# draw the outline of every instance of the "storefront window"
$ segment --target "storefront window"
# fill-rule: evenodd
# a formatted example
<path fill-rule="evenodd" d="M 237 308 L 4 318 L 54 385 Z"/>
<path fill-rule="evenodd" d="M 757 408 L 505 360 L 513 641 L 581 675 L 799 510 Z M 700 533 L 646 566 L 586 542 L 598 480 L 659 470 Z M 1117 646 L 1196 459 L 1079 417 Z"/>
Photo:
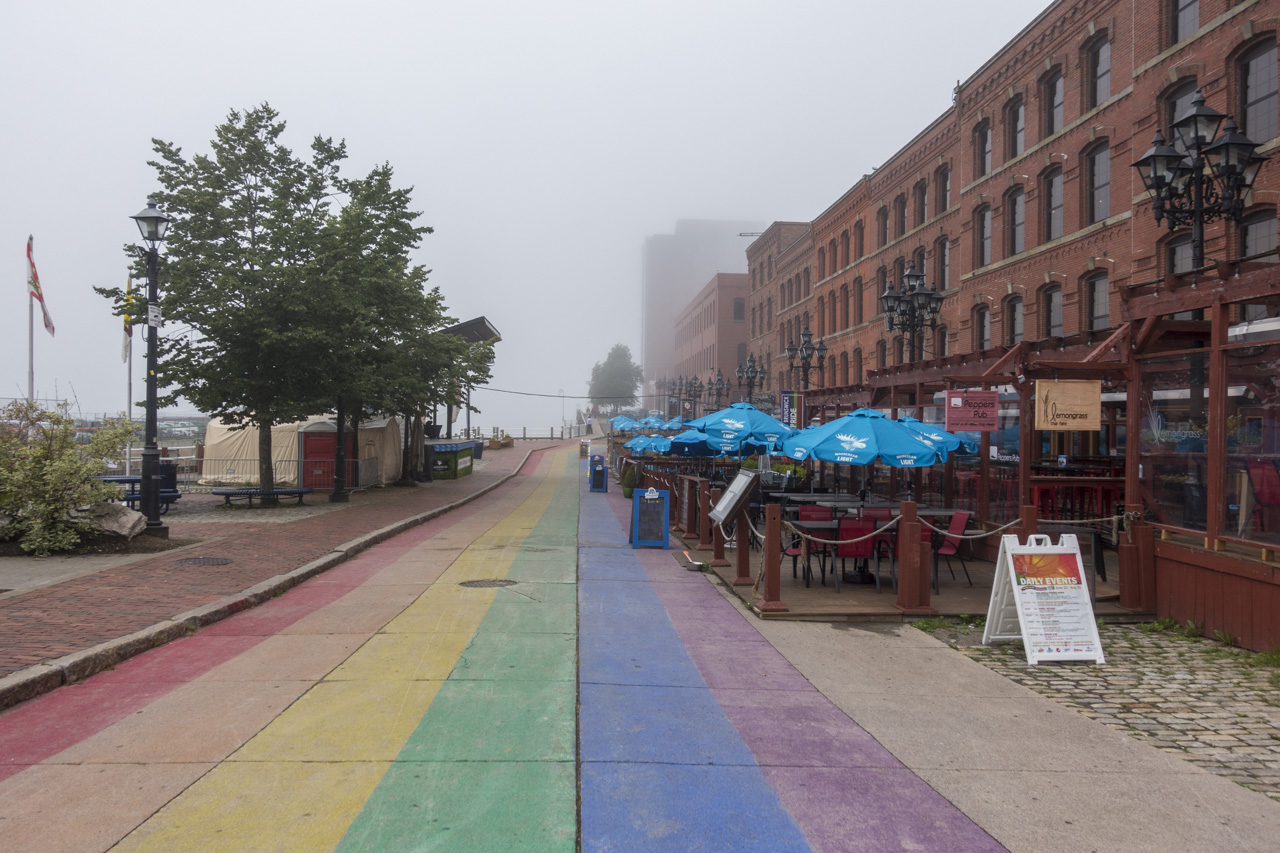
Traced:
<path fill-rule="evenodd" d="M 1141 464 L 1139 470 L 1142 497 L 1149 520 L 1157 524 L 1197 531 L 1205 531 L 1207 519 L 1207 455 L 1209 392 L 1207 371 L 1209 358 L 1207 354 L 1194 354 L 1144 360 L 1142 366 L 1142 382 L 1139 403 Z"/>
<path fill-rule="evenodd" d="M 1226 509 L 1223 535 L 1274 544 L 1280 542 L 1280 392 L 1277 382 L 1280 371 L 1280 344 L 1236 347 L 1226 350 L 1228 398 L 1227 415 L 1227 464 L 1225 488 Z"/>

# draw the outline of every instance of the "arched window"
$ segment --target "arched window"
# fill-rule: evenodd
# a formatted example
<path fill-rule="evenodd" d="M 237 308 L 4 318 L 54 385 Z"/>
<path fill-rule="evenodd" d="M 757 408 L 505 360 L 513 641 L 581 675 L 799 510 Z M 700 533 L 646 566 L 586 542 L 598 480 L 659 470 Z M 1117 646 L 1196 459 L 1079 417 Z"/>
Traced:
<path fill-rule="evenodd" d="M 859 325 L 864 322 L 863 318 L 864 310 L 863 306 L 864 294 L 863 281 L 861 277 L 854 279 L 852 298 L 852 325 Z"/>
<path fill-rule="evenodd" d="M 1190 37 L 1200 27 L 1199 13 L 1199 0 L 1169 0 L 1169 8 L 1170 18 L 1169 22 L 1170 46 Z"/>
<path fill-rule="evenodd" d="M 876 314 L 881 313 L 880 308 L 879 297 L 887 290 L 888 284 L 888 271 L 886 267 L 882 266 L 877 270 L 877 289 L 875 295 L 877 309 Z"/>
<path fill-rule="evenodd" d="M 840 240 L 841 258 L 841 267 L 847 267 L 850 263 L 850 235 L 847 229 L 842 232 Z"/>
<path fill-rule="evenodd" d="M 990 205 L 982 205 L 975 212 L 974 219 L 975 249 L 975 267 L 986 266 L 992 262 L 992 213 Z"/>
<path fill-rule="evenodd" d="M 973 332 L 973 348 L 978 351 L 986 350 L 991 348 L 991 328 L 989 308 L 985 305 L 981 305 L 975 308 L 972 316 Z"/>
<path fill-rule="evenodd" d="M 864 227 L 862 221 L 855 222 L 853 233 L 853 250 L 854 258 L 860 258 L 865 254 Z"/>
<path fill-rule="evenodd" d="M 1024 332 L 1024 307 L 1022 297 L 1014 296 L 1006 300 L 1004 306 L 1004 321 L 1005 341 L 1006 345 L 1011 346 L 1015 345 L 1023 340 Z"/>
<path fill-rule="evenodd" d="M 893 339 L 894 353 L 894 361 L 895 365 L 901 365 L 905 363 L 905 354 L 904 337 L 898 336 Z"/>
<path fill-rule="evenodd" d="M 839 300 L 840 312 L 838 329 L 847 329 L 850 324 L 849 299 L 849 285 L 846 283 L 841 285 L 839 293 Z"/>
<path fill-rule="evenodd" d="M 948 332 L 946 326 L 940 326 L 935 330 L 934 341 L 934 358 L 946 358 L 949 354 Z"/>
<path fill-rule="evenodd" d="M 841 351 L 839 359 L 839 368 L 838 385 L 845 386 L 849 385 L 849 360 L 848 353 Z"/>
<path fill-rule="evenodd" d="M 922 225 L 928 220 L 928 200 L 927 181 L 921 180 L 915 186 L 913 191 L 914 211 L 914 225 L 917 227 Z"/>
<path fill-rule="evenodd" d="M 810 271 L 809 267 L 805 267 L 803 274 L 803 296 L 806 297 L 810 294 Z"/>
<path fill-rule="evenodd" d="M 1243 219 L 1239 227 L 1239 257 L 1253 257 L 1255 263 L 1276 263 L 1280 261 L 1274 253 L 1277 247 L 1277 220 L 1275 208 L 1256 211 Z M 1270 314 L 1267 304 L 1241 304 L 1241 320 L 1248 321 L 1264 318 Z"/>
<path fill-rule="evenodd" d="M 950 268 L 950 252 L 948 239 L 945 235 L 936 240 L 934 246 L 935 270 L 935 284 L 940 291 L 949 288 Z"/>
<path fill-rule="evenodd" d="M 1084 281 L 1088 318 L 1088 329 L 1092 331 L 1100 331 L 1108 329 L 1111 325 L 1110 318 L 1110 289 L 1108 276 L 1105 271 L 1094 274 Z"/>
<path fill-rule="evenodd" d="M 1024 189 L 1020 186 L 1016 186 L 1006 195 L 1005 216 L 1008 237 L 1006 249 L 1010 255 L 1015 255 L 1025 251 L 1026 246 L 1025 239 L 1026 206 Z"/>
<path fill-rule="evenodd" d="M 887 245 L 889 232 L 889 210 L 885 207 L 881 207 L 877 213 L 877 228 L 878 248 Z"/>
<path fill-rule="evenodd" d="M 817 297 L 817 313 L 819 324 L 818 328 L 814 330 L 819 337 L 827 333 L 823 325 L 826 316 L 825 305 L 825 300 L 823 296 Z"/>
<path fill-rule="evenodd" d="M 820 280 L 826 277 L 826 257 L 825 248 L 819 247 L 817 250 L 818 276 Z"/>
<path fill-rule="evenodd" d="M 1111 50 L 1108 36 L 1105 31 L 1097 35 L 1086 47 L 1086 58 L 1088 74 L 1087 107 L 1091 109 L 1098 106 L 1111 97 Z"/>
<path fill-rule="evenodd" d="M 1044 138 L 1050 136 L 1062 130 L 1065 125 L 1065 81 L 1060 69 L 1054 68 L 1042 79 L 1041 92 L 1043 107 L 1043 116 Z"/>
<path fill-rule="evenodd" d="M 838 264 L 837 244 L 834 238 L 829 241 L 828 249 L 828 253 L 830 264 L 830 271 L 833 275 L 840 268 Z"/>
<path fill-rule="evenodd" d="M 1042 290 L 1041 299 L 1042 333 L 1045 337 L 1061 337 L 1063 333 L 1063 300 L 1061 285 L 1052 285 Z"/>
<path fill-rule="evenodd" d="M 941 214 L 950 208 L 951 204 L 950 170 L 948 165 L 942 165 L 935 171 L 935 182 L 936 186 L 935 195 L 937 202 L 937 212 Z"/>
<path fill-rule="evenodd" d="M 1241 130 L 1252 142 L 1263 143 L 1280 134 L 1280 127 L 1277 61 L 1277 47 L 1274 38 L 1268 38 L 1248 50 L 1239 60 L 1239 105 L 1238 114 L 1242 120 Z"/>
<path fill-rule="evenodd" d="M 1056 166 L 1046 171 L 1042 179 L 1041 193 L 1041 202 L 1044 226 L 1043 231 L 1046 240 L 1054 240 L 1063 236 L 1063 207 L 1064 203 L 1063 174 L 1061 167 Z"/>
<path fill-rule="evenodd" d="M 989 173 L 992 168 L 992 139 L 990 121 L 984 120 L 977 125 L 974 132 L 974 176 L 975 180 Z"/>
<path fill-rule="evenodd" d="M 1179 134 L 1173 129 L 1175 121 L 1189 109 L 1199 86 L 1194 78 L 1183 82 L 1168 92 L 1164 99 L 1164 134 L 1169 144 L 1181 152 L 1185 153 L 1186 149 Z"/>
<path fill-rule="evenodd" d="M 895 238 L 900 238 L 906 233 L 907 227 L 907 202 L 905 194 L 899 194 L 896 198 L 894 204 L 894 234 Z"/>
<path fill-rule="evenodd" d="M 1193 247 L 1191 234 L 1187 233 L 1170 239 L 1166 245 L 1166 269 L 1169 274 L 1178 275 L 1191 271 L 1193 267 Z"/>
<path fill-rule="evenodd" d="M 854 351 L 853 358 L 853 384 L 861 385 L 863 381 L 863 361 L 862 350 L 859 348 Z"/>
<path fill-rule="evenodd" d="M 880 340 L 877 344 L 877 362 L 878 368 L 882 370 L 888 368 L 887 357 L 887 349 L 885 340 Z"/>
<path fill-rule="evenodd" d="M 1087 220 L 1089 224 L 1103 221 L 1110 216 L 1110 170 L 1111 154 L 1108 143 L 1105 139 L 1088 152 L 1085 157 L 1088 174 L 1088 203 Z"/>
<path fill-rule="evenodd" d="M 1011 159 L 1024 153 L 1026 149 L 1026 113 L 1025 104 L 1021 96 L 1013 99 L 1005 108 L 1006 148 L 1006 159 Z"/>

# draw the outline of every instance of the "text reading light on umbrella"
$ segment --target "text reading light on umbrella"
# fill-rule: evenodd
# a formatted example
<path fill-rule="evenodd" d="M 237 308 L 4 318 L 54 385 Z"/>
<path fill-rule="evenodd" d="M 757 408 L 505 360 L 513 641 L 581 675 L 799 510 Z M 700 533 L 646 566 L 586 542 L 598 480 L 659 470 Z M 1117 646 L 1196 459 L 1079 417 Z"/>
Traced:
<path fill-rule="evenodd" d="M 919 436 L 874 410 L 860 409 L 829 422 L 805 430 L 783 441 L 783 455 L 795 460 L 812 459 L 840 464 L 863 465 L 878 461 L 894 467 L 925 467 L 947 459 L 947 451 L 928 439 Z"/>

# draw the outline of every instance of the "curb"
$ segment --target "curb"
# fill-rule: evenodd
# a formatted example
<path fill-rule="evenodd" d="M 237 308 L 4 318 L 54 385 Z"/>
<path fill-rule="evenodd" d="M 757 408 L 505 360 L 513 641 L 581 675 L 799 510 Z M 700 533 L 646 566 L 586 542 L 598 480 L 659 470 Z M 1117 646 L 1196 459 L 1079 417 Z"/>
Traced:
<path fill-rule="evenodd" d="M 199 629 L 242 611 L 253 608 L 334 567 L 379 543 L 467 504 L 495 490 L 519 474 L 535 450 L 530 450 L 511 473 L 478 491 L 456 501 L 395 522 L 336 546 L 330 553 L 288 572 L 263 581 L 238 593 L 188 611 L 128 635 L 65 656 L 28 667 L 0 679 L 0 711 L 65 685 L 80 681 L 141 653 L 194 633 Z"/>

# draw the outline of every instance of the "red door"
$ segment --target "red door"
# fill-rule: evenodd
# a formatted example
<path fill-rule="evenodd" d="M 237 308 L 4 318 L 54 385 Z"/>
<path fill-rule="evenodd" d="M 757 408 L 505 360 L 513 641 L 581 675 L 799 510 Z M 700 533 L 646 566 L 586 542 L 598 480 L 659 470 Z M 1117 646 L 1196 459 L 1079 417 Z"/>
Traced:
<path fill-rule="evenodd" d="M 319 490 L 332 490 L 334 483 L 336 444 L 336 433 L 328 432 L 303 432 L 303 456 L 301 481 L 300 485 Z M 351 461 L 354 456 L 354 436 L 349 432 L 345 437 L 347 446 L 346 455 L 348 462 L 348 489 L 354 485 L 349 478 L 352 470 Z"/>

